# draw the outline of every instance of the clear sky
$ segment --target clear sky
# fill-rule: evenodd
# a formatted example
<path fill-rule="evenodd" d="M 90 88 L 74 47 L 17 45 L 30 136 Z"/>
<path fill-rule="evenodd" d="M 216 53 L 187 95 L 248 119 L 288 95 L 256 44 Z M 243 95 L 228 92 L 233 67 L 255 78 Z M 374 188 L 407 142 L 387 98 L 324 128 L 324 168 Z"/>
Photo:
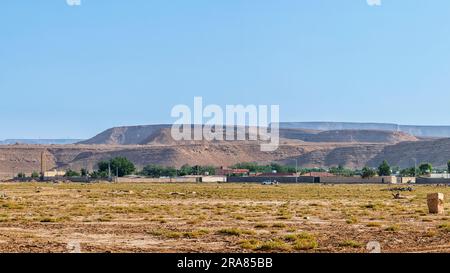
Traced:
<path fill-rule="evenodd" d="M 279 104 L 282 121 L 341 121 L 386 122 L 427 125 L 450 125 L 450 0 L 382 0 L 382 6 L 370 6 L 363 0 L 84 0 L 79 7 L 68 6 L 65 0 L 1 0 L 0 7 L 0 138 L 88 138 L 105 129 L 115 126 L 174 122 L 169 113 L 175 104 L 193 104 L 193 96 L 203 96 L 205 103 L 226 104 Z"/>

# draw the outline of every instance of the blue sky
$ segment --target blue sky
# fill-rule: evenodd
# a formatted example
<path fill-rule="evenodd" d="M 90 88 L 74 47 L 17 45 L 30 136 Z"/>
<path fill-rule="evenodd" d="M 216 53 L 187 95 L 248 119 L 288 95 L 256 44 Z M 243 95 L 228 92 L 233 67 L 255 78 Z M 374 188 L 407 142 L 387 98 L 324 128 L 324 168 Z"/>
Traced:
<path fill-rule="evenodd" d="M 226 104 L 279 104 L 282 121 L 351 121 L 441 125 L 450 125 L 449 107 L 450 103 L 450 0 L 382 0 L 381 7 L 370 7 L 365 0 L 166 0 L 83 0 L 80 7 L 69 7 L 64 0 L 2 0 L 0 9 L 0 138 L 86 138 L 112 126 L 174 122 L 169 113 L 175 104 L 193 105 L 193 96 L 203 96 L 205 103 Z"/>

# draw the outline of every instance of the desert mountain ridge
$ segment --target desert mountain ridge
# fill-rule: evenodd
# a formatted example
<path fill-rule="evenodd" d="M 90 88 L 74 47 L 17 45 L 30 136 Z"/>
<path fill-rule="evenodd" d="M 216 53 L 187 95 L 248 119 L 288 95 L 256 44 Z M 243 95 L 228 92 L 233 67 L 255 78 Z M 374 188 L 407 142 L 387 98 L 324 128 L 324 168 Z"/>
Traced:
<path fill-rule="evenodd" d="M 72 144 L 77 143 L 83 141 L 82 139 L 7 139 L 3 140 L 0 140 L 0 145 L 4 145 L 23 144 L 30 144 L 41 145 L 62 144 Z"/>
<path fill-rule="evenodd" d="M 402 125 L 391 123 L 368 123 L 346 122 L 282 122 L 278 124 L 280 128 L 284 128 L 299 129 L 297 128 L 305 129 L 326 131 L 333 130 L 377 130 L 397 132 L 401 132 L 418 137 L 427 138 L 450 138 L 450 126 L 440 126 L 418 125 Z"/>
<path fill-rule="evenodd" d="M 119 156 L 125 156 L 134 162 L 138 168 L 151 164 L 179 167 L 185 164 L 196 165 L 230 166 L 242 162 L 253 162 L 264 163 L 277 162 L 294 165 L 296 160 L 300 167 L 330 167 L 341 165 L 351 168 L 361 168 L 365 166 L 377 167 L 384 159 L 394 166 L 398 166 L 403 168 L 413 166 L 413 157 L 419 162 L 430 162 L 436 167 L 445 167 L 450 157 L 450 138 L 424 139 L 399 131 L 360 129 L 346 129 L 320 130 L 308 128 L 280 128 L 280 146 L 275 152 L 261 152 L 259 141 L 175 141 L 171 136 L 170 125 L 146 125 L 142 126 L 125 126 L 108 129 L 90 139 L 73 144 L 33 145 L 28 144 L 0 145 L 0 177 L 9 177 L 15 172 L 29 173 L 40 170 L 40 154 L 45 150 L 47 169 L 95 169 L 97 162 Z"/>
<path fill-rule="evenodd" d="M 417 137 L 402 132 L 382 130 L 332 130 L 326 131 L 297 128 L 280 128 L 280 137 L 282 141 L 296 141 L 322 143 L 342 142 L 359 143 L 397 143 L 407 141 L 419 141 Z M 162 124 L 160 125 L 126 126 L 110 128 L 104 131 L 90 139 L 78 143 L 78 144 L 99 145 L 150 145 L 154 144 L 165 145 L 173 145 L 182 143 L 173 139 L 171 135 L 171 125 L 166 125 Z M 183 141 L 184 144 L 190 144 L 199 143 L 198 141 Z M 246 139 L 249 140 L 249 127 L 245 128 L 247 135 Z M 224 136 L 227 132 L 226 127 L 224 129 Z"/>

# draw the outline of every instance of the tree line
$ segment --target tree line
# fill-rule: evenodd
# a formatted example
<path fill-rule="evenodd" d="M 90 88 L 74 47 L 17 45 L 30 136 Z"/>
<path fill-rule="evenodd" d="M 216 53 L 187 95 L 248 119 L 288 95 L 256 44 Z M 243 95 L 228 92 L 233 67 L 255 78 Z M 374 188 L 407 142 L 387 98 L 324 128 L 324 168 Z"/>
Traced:
<path fill-rule="evenodd" d="M 78 171 L 67 169 L 65 177 L 90 177 L 94 179 L 108 178 L 114 176 L 121 177 L 134 174 L 139 175 L 156 178 L 161 177 L 171 177 L 193 175 L 215 175 L 216 166 L 202 166 L 198 165 L 192 166 L 186 164 L 179 168 L 162 166 L 153 164 L 145 166 L 142 170 L 138 171 L 134 163 L 125 157 L 117 157 L 112 159 L 100 161 L 97 165 L 97 169 L 91 172 L 84 168 Z M 300 168 L 290 165 L 284 165 L 276 163 L 261 165 L 257 163 L 249 162 L 239 163 L 229 167 L 232 169 L 247 169 L 251 173 L 270 173 L 274 172 L 281 173 L 294 173 L 297 171 L 302 174 L 313 172 L 328 172 L 335 175 L 342 176 L 354 176 L 359 175 L 364 178 L 368 178 L 376 176 L 389 176 L 394 173 L 404 177 L 411 177 L 428 174 L 433 172 L 433 166 L 429 163 L 421 163 L 419 166 L 402 169 L 390 166 L 385 159 L 377 168 L 372 168 L 367 166 L 360 170 L 354 170 L 346 168 L 341 165 L 327 169 L 319 168 Z M 35 171 L 29 176 L 33 179 L 38 179 L 41 175 Z M 16 176 L 22 179 L 27 178 L 25 174 L 22 172 Z M 447 170 L 450 174 L 450 161 L 447 162 Z"/>
<path fill-rule="evenodd" d="M 117 177 L 122 177 L 133 174 L 156 178 L 163 177 L 171 177 L 191 175 L 215 175 L 215 166 L 203 166 L 195 165 L 197 166 L 184 165 L 180 168 L 162 166 L 153 164 L 145 166 L 142 170 L 138 171 L 133 162 L 124 157 L 117 157 L 110 160 L 100 161 L 97 165 L 97 169 L 90 173 L 87 170 L 83 169 L 79 172 L 74 171 L 70 169 L 66 171 L 66 177 L 77 177 L 81 176 L 85 177 L 88 176 L 95 179 L 105 179 L 112 176 Z"/>
<path fill-rule="evenodd" d="M 377 169 L 371 168 L 366 166 L 362 170 L 360 175 L 364 178 L 368 178 L 373 177 L 377 175 L 382 176 L 390 176 L 393 174 L 393 170 L 396 169 L 402 177 L 412 177 L 429 174 L 433 172 L 433 168 L 432 164 L 428 163 L 422 163 L 417 167 L 413 167 L 400 170 L 397 168 L 392 168 L 386 160 L 384 160 Z M 447 164 L 447 171 L 450 172 L 450 160 Z"/>

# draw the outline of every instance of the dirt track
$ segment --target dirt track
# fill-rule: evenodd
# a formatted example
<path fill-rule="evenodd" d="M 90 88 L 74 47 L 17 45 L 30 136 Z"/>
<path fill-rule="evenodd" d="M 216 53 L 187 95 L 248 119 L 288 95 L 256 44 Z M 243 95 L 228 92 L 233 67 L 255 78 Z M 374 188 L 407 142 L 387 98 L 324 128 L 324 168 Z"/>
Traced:
<path fill-rule="evenodd" d="M 450 188 L 425 186 L 417 187 L 414 192 L 403 193 L 408 199 L 393 200 L 391 192 L 383 190 L 389 186 L 348 186 L 292 185 L 275 186 L 224 184 L 201 185 L 197 184 L 174 184 L 170 185 L 152 184 L 0 184 L 0 252 L 68 252 L 68 245 L 79 244 L 82 252 L 365 252 L 365 246 L 370 241 L 379 241 L 384 252 L 450 252 L 450 236 L 449 213 L 442 215 L 428 215 L 426 204 L 426 193 L 440 191 L 450 197 Z"/>

